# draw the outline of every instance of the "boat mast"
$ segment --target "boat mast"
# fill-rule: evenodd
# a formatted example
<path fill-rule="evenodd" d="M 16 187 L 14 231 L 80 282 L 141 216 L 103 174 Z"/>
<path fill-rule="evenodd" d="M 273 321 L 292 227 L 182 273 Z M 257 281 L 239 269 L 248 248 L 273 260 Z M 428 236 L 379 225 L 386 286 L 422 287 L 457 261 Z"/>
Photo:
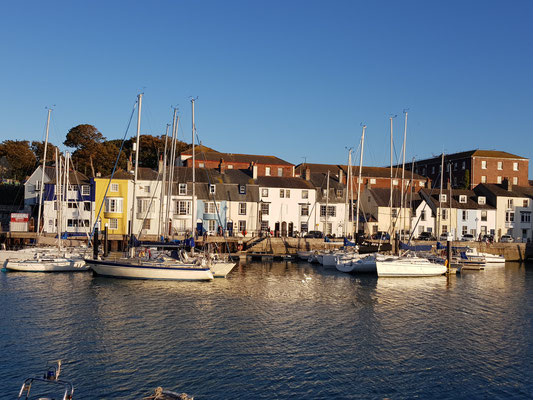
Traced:
<path fill-rule="evenodd" d="M 412 228 L 412 220 L 411 216 L 412 210 L 412 199 L 414 187 L 414 165 L 415 159 L 413 156 L 412 160 L 411 169 L 411 182 L 410 193 L 409 208 L 410 212 L 409 219 L 409 230 L 411 236 L 412 234 L 411 232 Z"/>
<path fill-rule="evenodd" d="M 351 154 L 352 150 L 350 147 L 349 151 L 346 182 L 345 211 L 344 236 L 348 236 L 349 231 L 348 227 L 349 223 L 351 220 L 351 214 L 349 211 L 349 196 L 351 176 Z"/>
<path fill-rule="evenodd" d="M 47 117 L 46 132 L 44 148 L 43 161 L 41 179 L 40 192 L 39 190 L 38 215 L 37 227 L 36 231 L 38 237 L 40 234 L 40 226 L 41 218 L 43 211 L 43 207 L 42 202 L 44 186 L 44 180 L 46 163 L 47 147 L 48 146 L 49 130 L 50 118 L 52 110 L 51 108 L 48 108 Z"/>
<path fill-rule="evenodd" d="M 326 237 L 327 233 L 328 216 L 329 198 L 329 186 L 330 176 L 330 172 L 329 169 L 327 175 L 326 202 L 325 218 L 324 233 L 324 237 Z"/>
<path fill-rule="evenodd" d="M 401 200 L 400 213 L 401 227 L 400 236 L 405 229 L 405 215 L 404 192 L 405 184 L 404 186 L 405 172 L 405 160 L 406 140 L 407 122 L 408 114 L 407 110 L 404 110 L 405 115 L 404 136 L 402 152 L 402 167 L 401 190 Z"/>
<path fill-rule="evenodd" d="M 390 239 L 392 242 L 393 230 L 393 220 L 392 216 L 393 198 L 393 119 L 393 115 L 390 118 L 390 212 L 389 231 Z"/>
<path fill-rule="evenodd" d="M 171 168 L 169 173 L 168 192 L 167 220 L 166 225 L 168 225 L 168 220 L 172 221 L 172 204 L 173 187 L 175 171 L 176 148 L 177 144 L 177 136 L 179 120 L 179 116 L 176 115 L 178 110 L 176 107 L 174 110 L 172 140 L 171 152 L 170 165 Z M 171 222 L 169 227 L 167 227 L 169 230 L 168 235 L 172 235 L 172 222 Z M 170 213 L 170 218 L 168 217 Z"/>
<path fill-rule="evenodd" d="M 137 134 L 135 150 L 135 156 L 134 179 L 133 185 L 132 208 L 131 213 L 130 236 L 130 255 L 133 256 L 134 252 L 133 245 L 133 237 L 134 221 L 136 210 L 136 190 L 137 184 L 138 164 L 139 154 L 141 118 L 142 98 L 143 94 L 142 93 L 138 95 L 138 107 L 137 130 Z"/>
<path fill-rule="evenodd" d="M 158 231 L 158 236 L 161 237 L 162 229 L 162 225 L 165 219 L 163 216 L 165 215 L 163 210 L 165 210 L 164 205 L 163 207 L 165 196 L 165 192 L 164 192 L 166 177 L 167 152 L 168 133 L 170 124 L 166 124 L 165 143 L 164 147 L 163 164 L 163 170 L 161 187 L 160 204 L 159 222 Z"/>
<path fill-rule="evenodd" d="M 442 195 L 443 187 L 444 164 L 444 152 L 443 152 L 441 157 L 440 180 L 440 186 L 438 204 L 438 220 L 437 239 L 439 239 L 442 232 L 442 225 L 441 204 Z"/>
<path fill-rule="evenodd" d="M 355 214 L 356 222 L 356 227 L 355 234 L 358 235 L 359 231 L 359 219 L 360 197 L 360 189 L 361 185 L 362 169 L 363 160 L 364 142 L 365 135 L 366 125 L 363 125 L 362 130 L 361 144 L 360 161 L 359 167 L 358 186 L 357 197 L 356 216 Z"/>
<path fill-rule="evenodd" d="M 195 99 L 193 98 L 191 99 L 192 113 L 192 180 L 193 180 L 192 184 L 192 188 L 191 221 L 191 232 L 194 238 L 195 236 L 195 195 L 195 107 Z"/>
<path fill-rule="evenodd" d="M 57 217 L 56 226 L 56 230 L 58 237 L 58 243 L 57 241 L 58 250 L 61 250 L 61 241 L 60 222 L 61 218 L 60 195 L 61 190 L 60 188 L 61 184 L 59 162 L 58 150 L 56 147 L 55 154 L 55 173 L 56 177 L 55 178 L 56 184 L 55 188 L 56 200 L 56 219 Z"/>

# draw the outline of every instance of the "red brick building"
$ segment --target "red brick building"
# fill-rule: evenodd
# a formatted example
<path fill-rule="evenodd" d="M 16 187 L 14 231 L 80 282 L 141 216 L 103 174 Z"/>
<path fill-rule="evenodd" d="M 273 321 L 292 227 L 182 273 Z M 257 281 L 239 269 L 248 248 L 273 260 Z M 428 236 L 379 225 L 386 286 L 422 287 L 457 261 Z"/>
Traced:
<path fill-rule="evenodd" d="M 390 167 L 367 167 L 363 166 L 361 173 L 361 187 L 372 188 L 390 188 L 390 178 L 391 174 Z M 303 163 L 295 166 L 295 175 L 305 178 L 307 169 L 312 173 L 321 173 L 325 174 L 329 171 L 331 176 L 337 178 L 341 183 L 346 184 L 346 180 L 348 168 L 347 165 L 339 165 L 317 164 Z M 417 174 L 412 174 L 414 191 L 418 192 L 422 188 L 426 187 L 428 179 Z M 394 187 L 400 189 L 402 174 L 401 168 L 393 168 L 393 183 Z M 355 191 L 357 188 L 357 183 L 359 172 L 359 167 L 352 166 L 353 185 Z M 411 171 L 406 169 L 404 177 L 406 187 L 411 180 Z"/>
<path fill-rule="evenodd" d="M 196 168 L 208 168 L 231 169 L 248 169 L 253 166 L 257 166 L 257 176 L 273 176 L 294 177 L 294 165 L 275 156 L 242 154 L 222 153 L 209 149 L 209 151 L 202 151 L 201 146 L 196 146 L 195 159 Z M 192 167 L 192 150 L 187 150 L 181 154 L 180 159 L 183 166 Z"/>
<path fill-rule="evenodd" d="M 445 187 L 449 179 L 453 188 L 460 188 L 471 189 L 481 183 L 496 184 L 501 184 L 506 177 L 513 185 L 524 186 L 528 186 L 528 177 L 529 159 L 501 151 L 487 150 L 472 150 L 464 152 L 446 155 L 444 157 L 445 172 L 443 177 Z M 441 155 L 436 157 L 415 162 L 415 172 L 430 179 L 435 187 L 440 187 L 440 181 Z M 405 169 L 411 169 L 411 164 L 407 163 Z M 450 177 L 450 166 L 451 168 L 451 180 Z"/>

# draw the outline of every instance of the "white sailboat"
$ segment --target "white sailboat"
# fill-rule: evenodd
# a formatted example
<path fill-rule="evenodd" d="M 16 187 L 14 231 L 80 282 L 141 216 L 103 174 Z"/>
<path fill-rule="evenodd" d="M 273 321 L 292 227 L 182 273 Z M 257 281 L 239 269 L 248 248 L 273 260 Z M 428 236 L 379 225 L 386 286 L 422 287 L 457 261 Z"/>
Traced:
<path fill-rule="evenodd" d="M 140 257 L 134 257 L 134 250 L 132 247 L 129 259 L 125 258 L 113 260 L 87 259 L 86 261 L 91 267 L 95 274 L 110 277 L 120 278 L 139 279 L 174 280 L 207 281 L 213 280 L 214 276 L 208 264 L 208 260 L 202 259 L 187 263 L 165 257 L 160 257 L 154 260 L 147 260 Z M 133 221 L 135 216 L 137 179 L 139 151 L 142 101 L 142 94 L 139 94 L 137 104 L 138 109 L 137 128 L 137 133 L 133 190 L 132 217 L 132 225 L 131 234 L 133 231 Z M 194 101 L 193 103 L 193 113 L 194 111 Z"/>

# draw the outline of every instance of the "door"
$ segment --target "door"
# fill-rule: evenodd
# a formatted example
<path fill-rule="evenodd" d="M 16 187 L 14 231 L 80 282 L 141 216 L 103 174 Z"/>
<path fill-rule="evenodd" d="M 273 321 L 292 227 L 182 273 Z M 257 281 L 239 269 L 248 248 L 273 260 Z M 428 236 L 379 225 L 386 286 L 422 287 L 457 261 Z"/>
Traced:
<path fill-rule="evenodd" d="M 287 224 L 284 220 L 281 225 L 281 236 L 286 237 L 287 235 Z"/>
<path fill-rule="evenodd" d="M 293 236 L 293 232 L 294 228 L 293 222 L 290 222 L 288 225 L 288 233 L 289 237 L 292 237 Z"/>

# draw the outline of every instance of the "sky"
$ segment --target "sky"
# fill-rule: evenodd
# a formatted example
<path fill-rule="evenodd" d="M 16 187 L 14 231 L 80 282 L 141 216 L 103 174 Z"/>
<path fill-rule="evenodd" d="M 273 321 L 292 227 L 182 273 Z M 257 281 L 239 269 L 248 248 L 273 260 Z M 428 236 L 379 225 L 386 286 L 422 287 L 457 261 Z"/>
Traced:
<path fill-rule="evenodd" d="M 0 139 L 44 140 L 46 107 L 53 106 L 50 140 L 59 145 L 70 128 L 83 123 L 95 125 L 108 139 L 123 138 L 137 93 L 144 92 L 141 133 L 161 135 L 172 118 L 172 106 L 178 106 L 180 118 L 179 139 L 191 142 L 191 97 L 196 97 L 195 118 L 198 135 L 203 144 L 222 152 L 274 155 L 293 163 L 347 163 L 348 148 L 353 147 L 356 160 L 363 124 L 367 124 L 363 165 L 386 166 L 390 161 L 389 117 L 394 115 L 394 162 L 400 161 L 404 127 L 404 110 L 408 109 L 406 160 L 475 149 L 501 150 L 532 159 L 533 153 L 533 130 L 531 120 L 533 101 L 533 2 L 529 1 L 312 1 L 231 1 L 62 1 L 5 1 L 0 19 L 0 86 Z M 135 135 L 135 124 L 131 126 L 127 137 Z"/>

